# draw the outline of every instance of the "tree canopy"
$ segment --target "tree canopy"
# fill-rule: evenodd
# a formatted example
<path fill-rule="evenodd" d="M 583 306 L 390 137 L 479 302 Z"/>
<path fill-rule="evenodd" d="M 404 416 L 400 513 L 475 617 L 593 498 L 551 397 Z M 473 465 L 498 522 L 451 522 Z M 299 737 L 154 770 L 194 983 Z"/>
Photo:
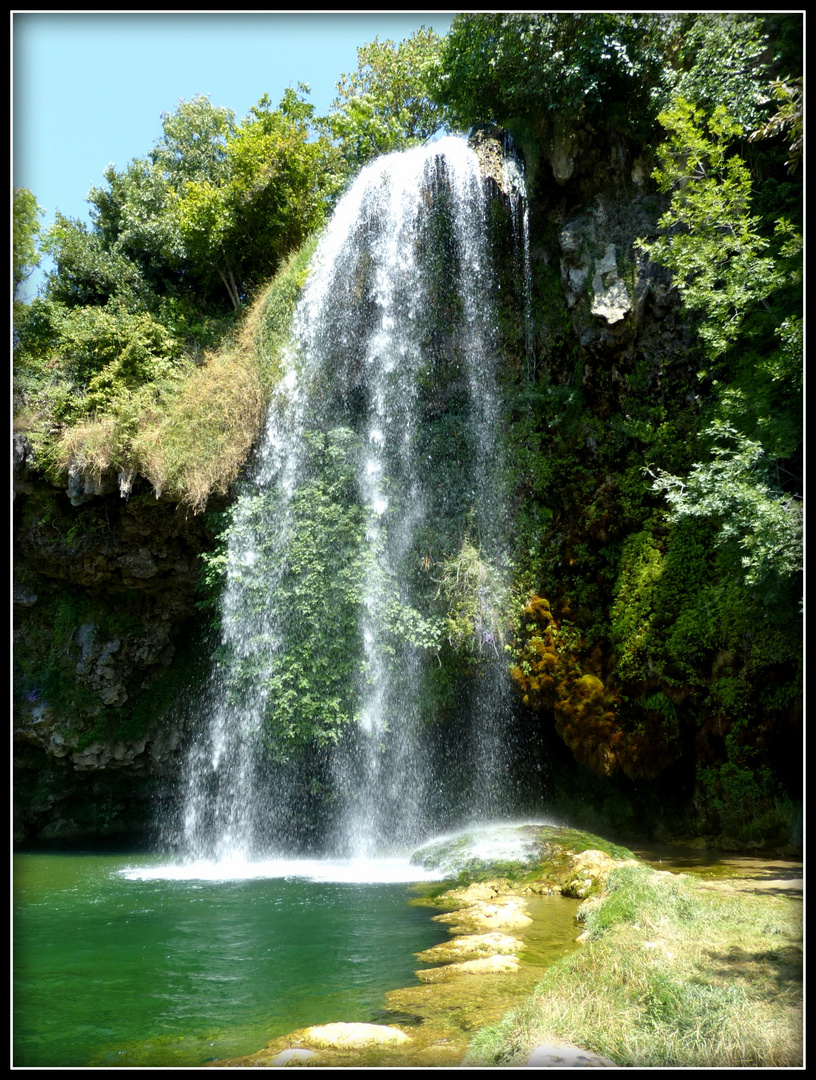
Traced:
<path fill-rule="evenodd" d="M 337 87 L 338 93 L 326 122 L 332 136 L 338 142 L 347 170 L 354 171 L 378 155 L 406 148 L 430 138 L 442 124 L 441 108 L 430 97 L 427 72 L 439 53 L 442 40 L 432 31 L 423 27 L 397 45 L 391 40 L 382 41 L 378 38 L 357 49 L 358 65 L 356 72 L 342 75 Z"/>

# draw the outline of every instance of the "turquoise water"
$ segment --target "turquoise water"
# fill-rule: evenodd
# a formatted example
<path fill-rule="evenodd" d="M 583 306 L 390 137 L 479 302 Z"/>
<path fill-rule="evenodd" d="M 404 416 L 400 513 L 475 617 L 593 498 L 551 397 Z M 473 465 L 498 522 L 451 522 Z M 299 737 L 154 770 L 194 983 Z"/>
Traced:
<path fill-rule="evenodd" d="M 161 858 L 140 856 L 35 853 L 14 855 L 14 1065 L 21 1066 L 190 1066 L 258 1051 L 270 1037 L 317 1022 L 374 1020 L 387 990 L 414 984 L 415 952 L 444 940 L 446 932 L 431 921 L 429 910 L 408 906 L 409 885 L 283 877 L 253 877 L 231 880 L 173 880 L 125 875 L 134 866 L 161 874 Z"/>

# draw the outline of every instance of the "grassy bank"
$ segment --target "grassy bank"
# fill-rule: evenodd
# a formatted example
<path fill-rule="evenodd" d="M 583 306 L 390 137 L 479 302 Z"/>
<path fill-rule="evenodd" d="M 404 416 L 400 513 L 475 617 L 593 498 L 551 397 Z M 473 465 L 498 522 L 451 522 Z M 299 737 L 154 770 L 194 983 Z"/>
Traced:
<path fill-rule="evenodd" d="M 163 493 L 196 512 L 203 511 L 211 494 L 225 494 L 241 472 L 260 434 L 269 401 L 280 377 L 283 352 L 290 342 L 293 315 L 317 241 L 316 235 L 295 251 L 216 345 L 199 355 L 154 357 L 139 368 L 124 363 L 125 351 L 85 388 L 70 382 L 70 357 L 55 357 L 49 381 L 21 364 L 15 412 L 15 430 L 26 434 L 34 464 L 60 484 L 71 471 L 98 482 L 119 475 L 120 490 L 126 494 L 137 475 L 145 476 L 158 496 Z M 162 344 L 172 353 L 170 338 Z"/>
<path fill-rule="evenodd" d="M 700 881 L 630 865 L 614 871 L 602 896 L 583 904 L 579 914 L 584 923 L 584 947 L 550 968 L 530 999 L 498 1024 L 481 1030 L 471 1045 L 466 1063 L 479 1066 L 521 1065 L 535 1045 L 563 1042 L 585 1047 L 624 1066 L 790 1067 L 802 1064 L 802 898 Z"/>

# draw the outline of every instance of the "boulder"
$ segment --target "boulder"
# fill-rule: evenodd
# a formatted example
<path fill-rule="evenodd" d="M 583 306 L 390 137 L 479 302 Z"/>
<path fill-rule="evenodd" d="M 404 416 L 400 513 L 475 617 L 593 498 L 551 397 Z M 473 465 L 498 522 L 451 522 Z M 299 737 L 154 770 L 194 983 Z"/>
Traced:
<path fill-rule="evenodd" d="M 613 1061 L 578 1047 L 567 1045 L 542 1045 L 535 1048 L 525 1063 L 523 1067 L 551 1067 L 555 1068 L 574 1067 L 617 1067 Z"/>

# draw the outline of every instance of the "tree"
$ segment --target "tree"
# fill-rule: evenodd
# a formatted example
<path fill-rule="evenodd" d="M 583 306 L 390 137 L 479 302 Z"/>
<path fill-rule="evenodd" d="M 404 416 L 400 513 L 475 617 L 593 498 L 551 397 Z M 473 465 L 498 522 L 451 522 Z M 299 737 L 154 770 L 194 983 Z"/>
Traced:
<path fill-rule="evenodd" d="M 39 219 L 43 213 L 31 191 L 24 188 L 15 188 L 13 194 L 13 295 L 16 302 L 18 298 L 18 292 L 23 283 L 40 263 L 38 240 L 40 233 L 40 224 Z"/>
<path fill-rule="evenodd" d="M 762 120 L 767 99 L 767 56 L 768 44 L 761 19 L 749 14 L 715 12 L 711 13 L 684 13 L 668 17 L 664 23 L 667 56 L 666 83 L 671 96 L 691 101 L 708 116 L 720 105 L 741 127 L 750 129 Z"/>
<path fill-rule="evenodd" d="M 227 136 L 223 156 L 213 174 L 186 180 L 172 195 L 171 209 L 193 274 L 206 283 L 216 275 L 226 289 L 234 309 L 240 307 L 249 286 L 271 275 L 282 259 L 324 221 L 329 176 L 324 166 L 330 151 L 326 138 L 311 139 L 312 106 L 290 87 L 276 111 L 265 94 L 246 119 Z M 301 94 L 309 89 L 301 85 Z"/>
<path fill-rule="evenodd" d="M 706 122 L 702 110 L 681 99 L 659 117 L 669 136 L 657 150 L 658 166 L 654 175 L 660 189 L 672 195 L 669 208 L 658 222 L 663 234 L 652 243 L 640 242 L 651 258 L 670 269 L 685 308 L 697 317 L 696 327 L 706 361 L 703 376 L 728 379 L 720 388 L 720 419 L 730 423 L 738 413 L 742 424 L 754 423 L 752 435 L 767 445 L 779 440 L 775 456 L 788 457 L 799 440 L 796 417 L 802 387 L 801 358 L 801 236 L 787 219 L 778 219 L 770 236 L 759 217 L 751 213 L 754 186 L 747 163 L 734 151 L 734 142 L 744 132 L 720 105 Z"/>
<path fill-rule="evenodd" d="M 742 126 L 730 117 L 723 106 L 717 106 L 706 123 L 703 109 L 681 99 L 658 117 L 669 136 L 658 149 L 658 166 L 653 175 L 660 190 L 672 194 L 671 206 L 658 222 L 664 235 L 653 243 L 643 245 L 652 258 L 671 269 L 686 307 L 704 315 L 697 328 L 710 360 L 718 360 L 741 335 L 748 310 L 767 298 L 780 283 L 775 261 L 768 253 L 770 240 L 759 233 L 758 219 L 749 213 L 752 185 L 751 174 L 744 160 L 730 149 L 735 139 L 742 135 Z"/>
<path fill-rule="evenodd" d="M 338 141 L 348 172 L 353 172 L 377 156 L 421 143 L 431 137 L 443 123 L 440 108 L 428 95 L 427 70 L 438 54 L 442 40 L 431 30 L 423 27 L 397 45 L 391 40 L 381 41 L 377 38 L 357 49 L 358 65 L 356 72 L 342 75 L 337 85 L 338 94 L 326 123 L 333 138 Z"/>
<path fill-rule="evenodd" d="M 139 267 L 114 247 L 108 247 L 97 231 L 89 229 L 85 223 L 57 213 L 55 223 L 48 229 L 42 247 L 54 260 L 55 268 L 46 275 L 46 288 L 49 299 L 70 306 L 105 304 L 114 295 L 136 304 L 145 287 Z"/>
<path fill-rule="evenodd" d="M 785 163 L 791 173 L 795 173 L 800 165 L 803 151 L 804 126 L 803 107 L 803 77 L 791 81 L 775 80 L 770 84 L 773 100 L 778 103 L 777 111 L 748 137 L 751 142 L 784 134 L 789 138 L 788 151 L 788 159 Z"/>
<path fill-rule="evenodd" d="M 747 438 L 731 426 L 715 422 L 703 434 L 713 442 L 708 462 L 694 464 L 685 481 L 661 469 L 653 474 L 653 491 L 664 494 L 670 507 L 670 520 L 677 522 L 690 517 L 706 518 L 717 523 L 717 543 L 735 550 L 745 583 L 750 587 L 767 587 L 772 580 L 783 581 L 801 572 L 803 548 L 801 501 L 782 490 L 773 478 L 774 464 L 768 460 L 761 445 Z"/>
<path fill-rule="evenodd" d="M 538 121 L 555 112 L 588 118 L 603 111 L 607 124 L 650 129 L 658 108 L 652 90 L 660 84 L 663 56 L 660 15 L 649 14 L 577 13 L 497 13 L 457 14 L 440 50 L 437 61 L 429 73 L 432 96 L 443 106 L 452 125 L 466 128 L 478 122 Z"/>
<path fill-rule="evenodd" d="M 163 133 L 145 159 L 134 159 L 121 173 L 110 167 L 104 173 L 107 188 L 92 187 L 88 197 L 96 233 L 105 249 L 125 256 L 138 265 L 143 276 L 157 294 L 200 290 L 202 281 L 193 273 L 176 211 L 177 200 L 189 184 L 206 183 L 217 186 L 228 179 L 227 142 L 237 129 L 233 110 L 214 106 L 206 96 L 200 95 L 189 101 L 181 101 L 174 113 L 163 115 Z"/>
<path fill-rule="evenodd" d="M 226 178 L 229 172 L 227 157 L 227 144 L 236 131 L 235 114 L 231 109 L 214 106 L 206 95 L 199 95 L 189 101 L 180 101 L 175 113 L 163 115 L 163 134 L 149 154 L 149 158 L 170 188 L 177 190 L 186 183 L 206 179 L 214 183 Z"/>
<path fill-rule="evenodd" d="M 704 110 L 680 99 L 659 117 L 669 136 L 657 150 L 658 166 L 654 175 L 660 189 L 671 194 L 671 204 L 659 222 L 663 235 L 651 244 L 641 243 L 651 257 L 671 270 L 685 308 L 693 313 L 707 368 L 702 374 L 714 391 L 713 418 L 703 436 L 710 442 L 709 459 L 694 463 L 686 480 L 658 469 L 652 488 L 667 498 L 673 519 L 705 516 L 716 523 L 721 544 L 739 547 L 744 582 L 752 587 L 792 578 L 801 567 L 801 515 L 798 478 L 792 465 L 801 447 L 802 336 L 801 303 L 801 239 L 788 221 L 780 218 L 772 236 L 763 235 L 761 219 L 751 213 L 753 185 L 749 167 L 733 148 L 744 129 L 718 104 L 706 120 Z"/>

